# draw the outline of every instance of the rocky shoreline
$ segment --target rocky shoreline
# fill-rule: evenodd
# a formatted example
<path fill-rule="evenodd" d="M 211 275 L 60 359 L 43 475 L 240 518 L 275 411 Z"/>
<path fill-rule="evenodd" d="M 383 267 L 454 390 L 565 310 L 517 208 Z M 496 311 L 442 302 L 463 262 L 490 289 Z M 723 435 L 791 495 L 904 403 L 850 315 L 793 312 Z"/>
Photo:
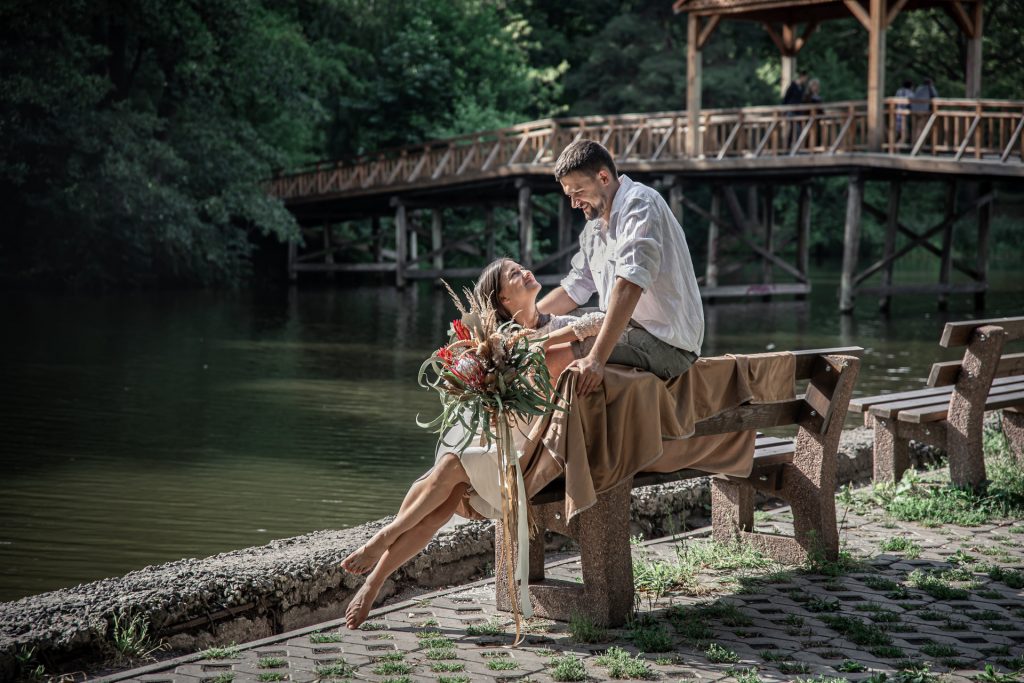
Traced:
<path fill-rule="evenodd" d="M 149 624 L 151 634 L 176 651 L 189 652 L 213 646 L 257 639 L 340 617 L 362 580 L 341 570 L 339 562 L 387 522 L 387 518 L 344 530 L 315 532 L 201 559 L 189 559 L 148 567 L 128 574 L 0 604 L 0 680 L 13 680 L 20 674 L 18 656 L 33 653 L 33 665 L 42 664 L 48 673 L 82 670 L 110 659 L 114 615 L 138 615 Z M 486 575 L 493 562 L 493 530 L 489 522 L 468 522 L 443 531 L 384 586 L 381 597 L 386 599 L 415 590 L 458 584 Z M 682 529 L 688 517 L 706 517 L 710 497 L 707 477 L 633 490 L 632 509 L 634 533 L 653 539 Z M 870 479 L 872 434 L 867 428 L 857 428 L 844 431 L 839 448 L 839 483 Z M 912 456 L 917 464 L 937 458 L 934 450 L 913 443 Z"/>

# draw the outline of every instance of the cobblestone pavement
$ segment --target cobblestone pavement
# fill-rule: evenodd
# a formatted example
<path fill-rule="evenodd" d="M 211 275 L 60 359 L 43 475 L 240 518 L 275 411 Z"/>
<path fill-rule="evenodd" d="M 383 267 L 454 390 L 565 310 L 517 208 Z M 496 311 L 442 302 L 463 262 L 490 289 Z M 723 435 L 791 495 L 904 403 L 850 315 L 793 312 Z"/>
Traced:
<path fill-rule="evenodd" d="M 528 623 L 526 643 L 513 649 L 510 615 L 495 611 L 493 581 L 483 581 L 375 610 L 361 631 L 349 631 L 338 621 L 219 651 L 209 651 L 117 675 L 110 680 L 206 682 L 350 680 L 431 682 L 601 680 L 631 676 L 670 681 L 919 681 L 1021 681 L 1014 672 L 1024 668 L 1024 521 L 1009 521 L 970 528 L 947 525 L 937 528 L 888 521 L 867 510 L 864 516 L 841 505 L 843 553 L 840 562 L 812 569 L 775 567 L 758 557 L 713 545 L 702 531 L 636 545 L 633 550 L 636 574 L 650 590 L 638 594 L 637 621 L 630 627 L 606 631 L 537 619 Z M 578 558 L 549 565 L 550 577 L 579 579 Z M 779 514 L 758 513 L 758 527 L 789 532 L 786 511 Z M 618 665 L 600 656 L 612 647 L 620 648 Z M 679 566 L 705 565 L 698 575 L 680 573 Z"/>

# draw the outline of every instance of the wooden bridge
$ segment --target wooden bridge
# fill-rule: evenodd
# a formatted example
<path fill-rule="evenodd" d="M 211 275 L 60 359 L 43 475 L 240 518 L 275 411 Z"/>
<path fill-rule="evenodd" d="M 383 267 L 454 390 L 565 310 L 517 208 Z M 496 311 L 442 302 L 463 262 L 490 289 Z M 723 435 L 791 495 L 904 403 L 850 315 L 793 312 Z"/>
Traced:
<path fill-rule="evenodd" d="M 534 253 L 534 193 L 561 193 L 551 174 L 556 156 L 569 141 L 595 138 L 610 149 L 621 171 L 666 189 L 673 209 L 681 219 L 684 207 L 710 222 L 707 263 L 702 283 L 706 298 L 749 295 L 806 294 L 810 286 L 807 272 L 811 198 L 808 178 L 825 175 L 847 175 L 850 182 L 841 306 L 848 311 L 857 292 L 880 295 L 886 307 L 891 294 L 909 290 L 892 285 L 893 262 L 916 247 L 929 250 L 942 260 L 940 283 L 913 289 L 944 296 L 958 292 L 973 292 L 981 298 L 986 287 L 988 226 L 992 201 L 991 180 L 999 178 L 1024 179 L 1024 101 L 936 99 L 921 103 L 901 98 L 884 99 L 885 133 L 880 150 L 871 151 L 866 101 L 851 101 L 822 104 L 701 110 L 695 155 L 689 137 L 691 120 L 686 111 L 550 119 L 384 151 L 342 162 L 321 162 L 275 177 L 269 191 L 283 199 L 305 229 L 305 251 L 293 244 L 288 260 L 292 278 L 303 272 L 391 272 L 400 287 L 407 279 L 470 276 L 479 268 L 445 269 L 445 255 L 457 250 L 478 255 L 481 264 L 492 255 L 495 230 L 491 207 L 509 205 L 518 207 L 519 259 L 540 269 L 557 264 L 564 268 L 566 255 L 575 249 L 572 212 L 564 199 L 557 214 L 557 248 L 543 258 Z M 940 224 L 918 235 L 897 220 L 901 182 L 922 178 L 948 180 L 953 196 L 957 182 L 979 183 L 969 206 L 949 205 Z M 770 203 L 773 185 L 794 182 L 801 183 L 798 225 L 793 228 L 797 256 L 792 263 L 781 257 Z M 752 285 L 720 286 L 719 277 L 738 267 L 718 263 L 719 234 L 732 234 L 764 263 L 762 281 Z M 443 207 L 484 205 L 488 229 L 479 239 L 444 240 Z M 856 254 L 863 210 L 886 220 L 888 235 L 884 257 L 858 274 Z M 951 224 L 978 210 L 979 260 L 971 266 L 952 261 Z M 864 179 L 891 180 L 890 205 L 884 209 L 863 204 Z M 682 191 L 684 183 L 706 182 L 715 177 L 716 188 L 710 207 L 700 207 Z M 330 226 L 340 221 L 371 221 L 362 239 L 336 239 Z M 733 186 L 765 185 L 762 200 L 742 201 Z M 966 273 L 973 282 L 952 284 L 949 276 L 954 268 Z M 416 211 L 430 211 L 429 228 L 411 219 Z M 884 283 L 868 289 L 864 281 L 881 270 Z M 910 245 L 896 251 L 896 234 L 910 236 Z M 394 239 L 380 220 L 393 219 Z M 793 282 L 773 282 L 776 270 Z M 419 249 L 419 237 L 430 240 L 430 249 Z M 941 250 L 928 240 L 942 234 Z"/>

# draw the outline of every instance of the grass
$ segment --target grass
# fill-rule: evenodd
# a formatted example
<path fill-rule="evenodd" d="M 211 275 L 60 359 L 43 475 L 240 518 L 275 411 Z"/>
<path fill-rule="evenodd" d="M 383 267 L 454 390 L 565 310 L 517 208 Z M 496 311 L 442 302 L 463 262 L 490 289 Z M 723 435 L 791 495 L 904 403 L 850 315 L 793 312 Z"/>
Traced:
<path fill-rule="evenodd" d="M 457 658 L 456 650 L 452 647 L 440 647 L 438 648 L 431 648 L 425 651 L 424 656 L 429 660 L 449 660 Z"/>
<path fill-rule="evenodd" d="M 813 597 L 805 603 L 805 608 L 812 612 L 831 612 L 838 611 L 840 607 L 840 601 L 837 599 L 832 600 L 828 599 L 822 599 L 817 597 Z"/>
<path fill-rule="evenodd" d="M 639 651 L 657 653 L 672 651 L 674 642 L 671 636 L 664 627 L 659 624 L 648 624 L 640 622 L 634 622 L 631 632 L 628 637 Z"/>
<path fill-rule="evenodd" d="M 214 677 L 208 679 L 204 679 L 204 683 L 231 683 L 234 679 L 235 675 L 232 673 L 222 673 Z"/>
<path fill-rule="evenodd" d="M 987 569 L 987 574 L 991 580 L 1002 582 L 1010 588 L 1017 589 L 1024 588 L 1024 571 L 1007 569 L 997 566 L 992 566 Z"/>
<path fill-rule="evenodd" d="M 439 661 L 441 662 L 434 662 L 431 666 L 431 671 L 437 673 L 443 673 L 460 672 L 465 670 L 465 663 L 453 662 Z"/>
<path fill-rule="evenodd" d="M 931 657 L 940 658 L 947 657 L 955 657 L 961 654 L 958 649 L 948 644 L 930 643 L 921 646 L 921 652 Z"/>
<path fill-rule="evenodd" d="M 316 668 L 315 672 L 318 678 L 332 678 L 337 677 L 339 678 L 351 676 L 356 672 L 356 667 L 344 661 L 337 661 L 332 663 L 319 665 Z"/>
<path fill-rule="evenodd" d="M 359 629 L 363 631 L 371 631 L 384 630 L 388 627 L 385 623 L 379 622 L 374 622 L 368 621 L 360 625 Z"/>
<path fill-rule="evenodd" d="M 454 647 L 454 642 L 449 638 L 442 636 L 437 637 L 419 639 L 419 646 L 426 649 L 437 649 L 450 648 Z"/>
<path fill-rule="evenodd" d="M 319 644 L 339 642 L 342 642 L 343 638 L 340 634 L 315 632 L 310 634 L 309 639 L 311 643 Z"/>
<path fill-rule="evenodd" d="M 257 680 L 263 683 L 267 683 L 277 681 L 282 681 L 287 680 L 287 675 L 280 672 L 264 672 L 257 675 Z"/>
<path fill-rule="evenodd" d="M 711 663 L 734 663 L 738 661 L 739 657 L 735 652 L 716 643 L 712 643 L 704 651 L 705 656 Z"/>
<path fill-rule="evenodd" d="M 463 675 L 459 675 L 455 676 L 438 676 L 438 683 L 471 683 L 471 679 L 467 676 Z"/>
<path fill-rule="evenodd" d="M 857 661 L 850 659 L 844 659 L 840 664 L 835 667 L 838 671 L 846 673 L 856 673 L 866 671 L 867 667 L 863 664 Z"/>
<path fill-rule="evenodd" d="M 909 559 L 915 559 L 919 557 L 922 549 L 920 544 L 915 541 L 904 536 L 896 536 L 887 539 L 882 542 L 879 547 L 884 552 L 897 552 L 902 554 Z"/>
<path fill-rule="evenodd" d="M 778 667 L 781 672 L 785 674 L 797 674 L 808 673 L 810 670 L 810 665 L 804 662 L 790 661 L 778 663 Z"/>
<path fill-rule="evenodd" d="M 153 639 L 149 632 L 149 623 L 147 618 L 140 614 L 131 615 L 123 611 L 113 614 L 111 624 L 111 644 L 120 657 L 128 659 L 146 659 L 151 658 L 152 654 L 164 647 L 162 643 Z"/>
<path fill-rule="evenodd" d="M 565 655 L 552 658 L 551 662 L 552 668 L 551 675 L 554 681 L 583 681 L 587 680 L 587 675 L 583 660 L 573 655 Z"/>
<path fill-rule="evenodd" d="M 763 683 L 756 668 L 750 667 L 752 668 L 740 669 L 730 669 L 727 673 L 734 678 L 739 683 Z"/>
<path fill-rule="evenodd" d="M 984 670 L 973 679 L 976 681 L 981 681 L 987 683 L 1014 683 L 1020 680 L 1015 674 L 1005 674 L 998 671 L 995 667 L 990 664 L 986 664 Z"/>
<path fill-rule="evenodd" d="M 840 615 L 823 615 L 820 619 L 828 626 L 846 637 L 857 645 L 868 646 L 883 646 L 891 644 L 892 639 L 886 632 L 874 624 L 866 623 L 855 617 Z"/>
<path fill-rule="evenodd" d="M 372 670 L 374 674 L 383 676 L 388 675 L 406 675 L 412 672 L 413 667 L 403 661 L 387 660 L 378 663 L 376 667 Z"/>
<path fill-rule="evenodd" d="M 263 657 L 258 659 L 257 664 L 258 668 L 276 668 L 284 666 L 287 664 L 286 659 L 279 657 Z"/>
<path fill-rule="evenodd" d="M 908 584 L 939 600 L 966 600 L 970 594 L 968 590 L 951 585 L 949 577 L 956 577 L 960 575 L 941 570 L 923 571 L 917 568 L 907 575 Z"/>
<path fill-rule="evenodd" d="M 518 668 L 518 665 L 511 657 L 507 658 L 493 659 L 487 662 L 487 669 L 498 671 L 503 670 L 512 670 Z"/>
<path fill-rule="evenodd" d="M 778 570 L 777 563 L 748 544 L 737 542 L 724 543 L 701 539 L 677 545 L 674 560 L 654 560 L 646 558 L 635 559 L 633 563 L 634 583 L 637 591 L 650 594 L 655 599 L 662 597 L 671 589 L 681 587 L 691 592 L 707 591 L 706 584 L 699 579 L 701 573 L 712 571 L 736 572 L 740 570 Z"/>
<path fill-rule="evenodd" d="M 571 639 L 575 642 L 580 643 L 596 643 L 603 642 L 608 639 L 608 633 L 606 629 L 596 624 L 593 619 L 587 616 L 579 614 L 573 614 L 570 619 L 569 626 L 569 631 Z"/>
<path fill-rule="evenodd" d="M 497 619 L 493 619 L 484 624 L 469 625 L 466 629 L 466 634 L 470 636 L 495 636 L 503 634 L 503 627 Z"/>
<path fill-rule="evenodd" d="M 623 649 L 613 646 L 595 660 L 597 664 L 608 668 L 608 675 L 614 679 L 649 679 L 656 678 L 656 675 L 647 663 L 638 656 L 632 657 Z"/>
<path fill-rule="evenodd" d="M 202 652 L 203 657 L 207 659 L 222 659 L 237 658 L 240 653 L 240 649 L 237 645 L 233 644 L 225 647 L 212 647 Z"/>

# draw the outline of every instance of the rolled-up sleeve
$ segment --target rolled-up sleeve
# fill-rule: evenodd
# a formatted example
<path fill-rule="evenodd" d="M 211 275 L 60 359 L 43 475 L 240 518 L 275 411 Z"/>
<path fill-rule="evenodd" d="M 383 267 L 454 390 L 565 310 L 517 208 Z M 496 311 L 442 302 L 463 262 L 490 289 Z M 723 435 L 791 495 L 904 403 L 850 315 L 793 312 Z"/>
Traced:
<path fill-rule="evenodd" d="M 560 285 L 577 305 L 584 305 L 597 290 L 587 259 L 581 244 L 581 248 L 572 259 L 570 272 L 561 280 Z"/>
<path fill-rule="evenodd" d="M 618 238 L 615 275 L 635 284 L 647 291 L 659 275 L 663 245 L 656 214 L 645 200 L 632 203 L 621 219 L 619 239 Z"/>

